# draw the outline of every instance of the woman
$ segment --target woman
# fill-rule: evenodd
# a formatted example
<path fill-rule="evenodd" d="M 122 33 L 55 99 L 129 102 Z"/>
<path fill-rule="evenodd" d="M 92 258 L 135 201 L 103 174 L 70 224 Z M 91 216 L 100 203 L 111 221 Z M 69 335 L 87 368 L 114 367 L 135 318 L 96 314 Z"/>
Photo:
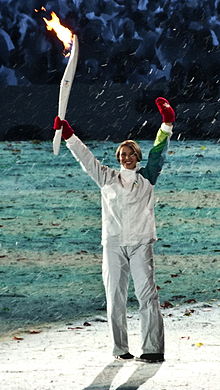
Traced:
<path fill-rule="evenodd" d="M 67 121 L 61 121 L 59 117 L 55 118 L 54 129 L 59 129 L 63 126 L 62 136 L 66 140 L 67 146 L 75 158 L 101 189 L 102 199 L 102 234 L 103 256 L 103 280 L 106 293 L 108 318 L 113 342 L 113 354 L 117 359 L 124 360 L 135 358 L 129 351 L 128 345 L 126 312 L 128 281 L 130 272 L 133 279 L 135 291 L 139 304 L 142 343 L 141 344 L 142 354 L 137 360 L 148 362 L 159 362 L 164 361 L 164 333 L 163 320 L 160 310 L 157 291 L 154 279 L 153 243 L 156 239 L 153 192 L 155 183 L 163 165 L 175 117 L 174 111 L 166 99 L 159 97 L 155 102 L 162 116 L 162 125 L 158 131 L 154 145 L 149 153 L 147 165 L 141 168 L 139 166 L 142 156 L 140 147 L 134 140 L 129 140 L 122 142 L 117 149 L 116 156 L 120 166 L 120 171 L 110 168 L 101 164 L 75 134 Z"/>

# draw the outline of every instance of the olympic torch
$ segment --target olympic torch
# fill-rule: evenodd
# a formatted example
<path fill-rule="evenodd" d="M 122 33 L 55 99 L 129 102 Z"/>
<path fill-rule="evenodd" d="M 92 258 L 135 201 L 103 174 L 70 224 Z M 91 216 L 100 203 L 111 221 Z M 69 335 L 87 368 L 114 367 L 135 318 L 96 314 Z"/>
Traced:
<path fill-rule="evenodd" d="M 51 14 L 52 19 L 50 20 L 43 18 L 47 26 L 47 30 L 53 30 L 56 32 L 57 36 L 63 43 L 66 51 L 72 50 L 65 56 L 69 55 L 69 59 L 64 72 L 60 85 L 59 97 L 58 108 L 58 115 L 61 120 L 65 119 L 66 111 L 70 93 L 76 70 L 77 65 L 79 48 L 78 39 L 76 35 L 72 33 L 69 29 L 61 25 L 59 19 L 53 11 Z M 62 128 L 56 131 L 53 141 L 53 151 L 55 155 L 59 154 L 62 132 Z"/>

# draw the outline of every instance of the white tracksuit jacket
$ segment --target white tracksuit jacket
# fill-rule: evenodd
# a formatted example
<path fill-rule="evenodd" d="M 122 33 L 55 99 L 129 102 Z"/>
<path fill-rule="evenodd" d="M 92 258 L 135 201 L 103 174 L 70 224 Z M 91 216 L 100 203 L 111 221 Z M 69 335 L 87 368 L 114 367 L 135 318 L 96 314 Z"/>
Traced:
<path fill-rule="evenodd" d="M 164 161 L 164 155 L 167 148 L 168 135 L 165 136 L 163 142 L 158 144 L 152 148 L 149 154 L 148 162 L 146 168 L 138 168 L 133 171 L 126 169 L 116 170 L 103 165 L 98 161 L 87 147 L 78 137 L 73 134 L 67 141 L 67 146 L 77 161 L 79 161 L 82 167 L 97 184 L 101 188 L 102 200 L 102 245 L 106 244 L 123 246 L 130 246 L 140 244 L 146 244 L 156 240 L 156 235 L 154 210 L 153 187 L 160 172 Z"/>

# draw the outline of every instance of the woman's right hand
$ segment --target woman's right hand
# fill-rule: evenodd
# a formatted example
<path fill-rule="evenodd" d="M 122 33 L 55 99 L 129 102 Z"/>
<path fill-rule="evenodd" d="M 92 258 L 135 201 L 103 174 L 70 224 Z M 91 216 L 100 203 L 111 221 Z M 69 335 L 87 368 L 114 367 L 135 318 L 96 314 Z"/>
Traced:
<path fill-rule="evenodd" d="M 63 120 L 61 120 L 59 116 L 56 116 L 54 120 L 53 130 L 60 130 L 62 127 L 62 138 L 64 138 L 66 140 L 70 138 L 74 133 L 74 131 L 68 122 L 69 121 Z"/>

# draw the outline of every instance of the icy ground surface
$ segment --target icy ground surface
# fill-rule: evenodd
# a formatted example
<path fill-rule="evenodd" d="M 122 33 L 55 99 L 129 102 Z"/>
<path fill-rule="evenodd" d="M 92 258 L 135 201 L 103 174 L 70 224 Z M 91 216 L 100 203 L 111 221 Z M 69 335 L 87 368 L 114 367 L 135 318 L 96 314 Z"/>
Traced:
<path fill-rule="evenodd" d="M 220 302 L 213 302 L 210 304 L 204 303 L 184 305 L 170 309 L 163 310 L 166 335 L 166 347 L 165 362 L 161 364 L 148 364 L 132 361 L 126 363 L 114 360 L 111 354 L 111 345 L 107 323 L 103 317 L 91 317 L 86 324 L 81 322 L 60 323 L 55 326 L 51 325 L 46 327 L 30 328 L 25 332 L 21 330 L 1 340 L 0 365 L 1 390 L 67 390 L 71 389 L 78 390 L 174 390 L 215 390 L 219 389 L 220 375 L 219 367 L 220 361 L 220 334 L 219 330 L 220 312 Z M 128 321 L 130 350 L 135 356 L 139 356 L 139 321 L 136 313 L 130 311 Z"/>

